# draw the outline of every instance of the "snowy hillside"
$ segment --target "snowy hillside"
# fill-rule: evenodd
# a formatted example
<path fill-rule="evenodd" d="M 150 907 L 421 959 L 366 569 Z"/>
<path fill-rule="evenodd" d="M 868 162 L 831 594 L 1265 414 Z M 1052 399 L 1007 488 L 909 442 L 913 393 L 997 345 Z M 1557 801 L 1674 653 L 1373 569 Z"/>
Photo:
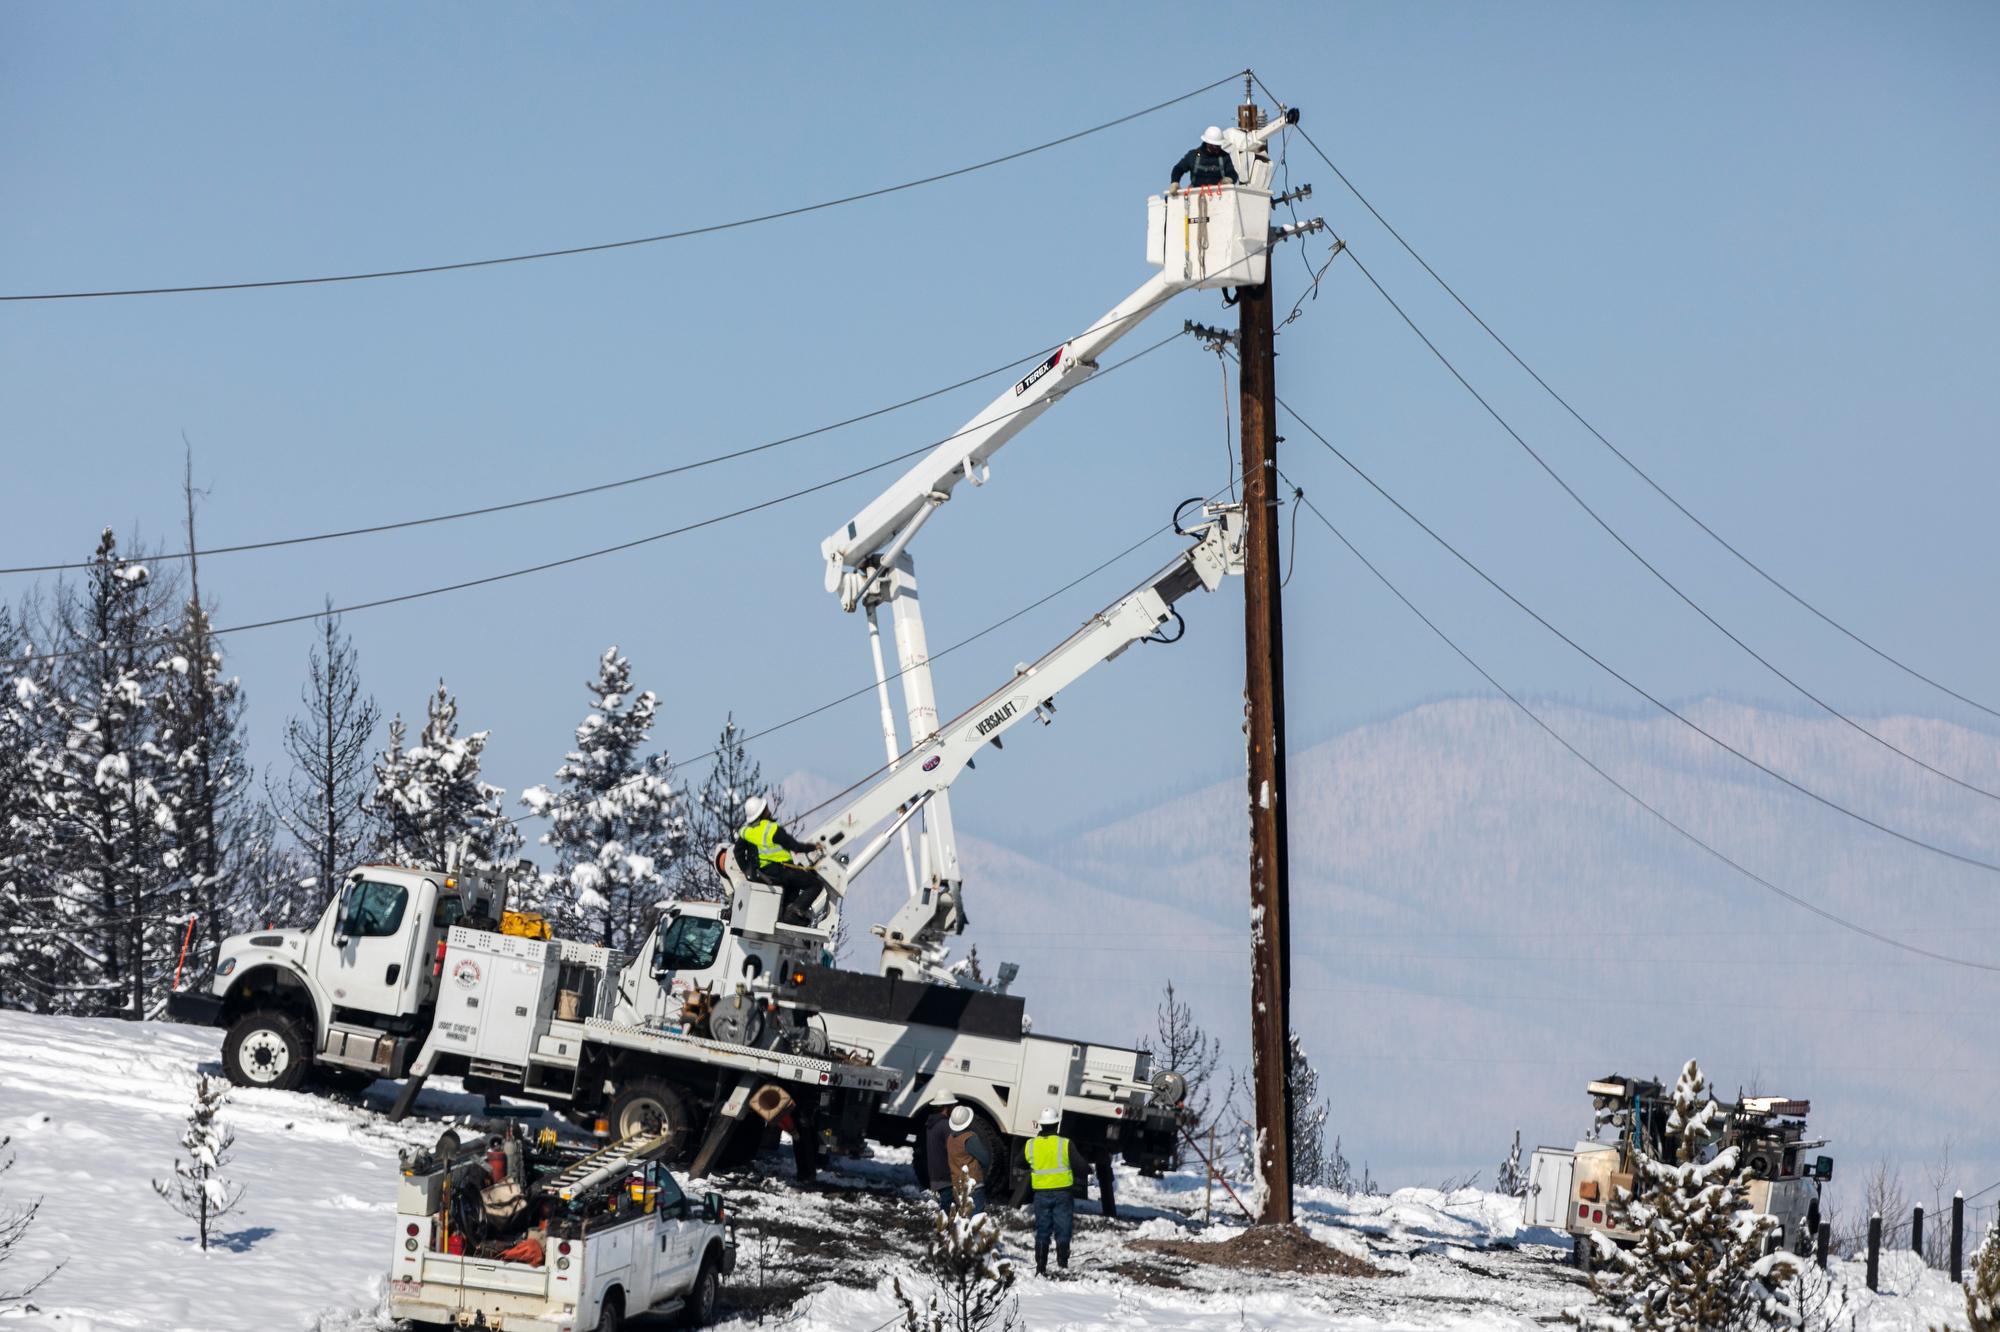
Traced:
<path fill-rule="evenodd" d="M 1989 1014 L 2000 1009 L 2000 975 L 1942 966 L 1862 940 L 1771 896 L 1683 841 L 1595 777 L 1500 699 L 1460 699 L 1426 705 L 1294 753 L 1291 808 L 1296 1022 L 1329 1084 L 1334 1124 L 1354 1158 L 1429 1180 L 1492 1167 L 1517 1126 L 1529 1142 L 1567 1143 L 1587 1126 L 1583 1082 L 1613 1070 L 1663 1076 L 1695 1056 L 1721 1081 L 1811 1098 L 1846 1178 L 1881 1156 L 1913 1171 L 1951 1137 L 1969 1189 L 2000 1177 L 2000 1062 L 1992 1057 Z M 969 934 L 984 959 L 1023 961 L 1019 983 L 1040 1023 L 1103 1039 L 1132 1039 L 1151 1024 L 1160 984 L 1170 976 L 1239 1063 L 1247 1043 L 1243 793 L 1234 779 L 1215 783 L 1053 842 L 983 821 L 970 778 L 957 813 L 966 838 Z M 1853 920 L 1929 948 L 2000 963 L 2000 895 L 1986 873 L 1892 840 L 1790 792 L 1671 721 L 1551 705 L 1545 714 L 1582 748 L 1670 815 L 1777 883 Z M 1983 799 L 1942 782 L 1830 720 L 1711 700 L 1691 707 L 1697 721 L 1772 766 L 1877 819 L 1959 851 L 2000 860 L 2000 825 Z M 1921 717 L 1868 722 L 1899 745 L 1988 788 L 2000 788 L 2000 739 Z M 877 868 L 869 893 L 900 893 L 899 873 Z M 869 965 L 866 935 L 856 929 L 851 961 Z"/>
<path fill-rule="evenodd" d="M 0 1134 L 12 1135 L 17 1166 L 0 1179 L 8 1205 L 41 1195 L 43 1210 L 0 1286 L 65 1262 L 26 1311 L 0 1315 L 0 1326 L 67 1332 L 381 1332 L 394 1326 L 380 1316 L 399 1146 L 434 1138 L 436 1123 L 383 1124 L 384 1085 L 357 1107 L 295 1093 L 235 1092 L 223 1116 L 237 1137 L 231 1178 L 249 1186 L 240 1210 L 221 1224 L 221 1243 L 206 1256 L 195 1249 L 189 1227 L 153 1196 L 147 1181 L 165 1174 L 176 1147 L 191 1070 L 216 1058 L 216 1040 L 208 1031 L 0 1014 L 0 1038 L 13 1055 L 0 1075 Z M 1369 1328 L 1532 1329 L 1585 1298 L 1549 1232 L 1521 1229 L 1517 1202 L 1474 1191 L 1403 1190 L 1386 1197 L 1345 1197 L 1314 1189 L 1301 1196 L 1300 1221 L 1334 1262 L 1362 1259 L 1376 1275 L 1269 1274 L 1190 1260 L 1189 1249 L 1241 1234 L 1233 1223 L 1198 1229 L 1202 1189 L 1197 1175 L 1147 1181 L 1123 1174 L 1118 1222 L 1081 1206 L 1072 1278 L 1020 1282 L 1021 1310 L 1028 1328 L 1085 1331 L 1235 1327 L 1311 1332 Z M 740 1266 L 726 1297 L 738 1312 L 727 1326 L 747 1330 L 759 1309 L 805 1332 L 856 1332 L 883 1324 L 895 1311 L 889 1280 L 915 1260 L 929 1209 L 911 1184 L 905 1152 L 867 1161 L 839 1161 L 814 1190 L 740 1176 L 719 1182 L 739 1213 Z M 1867 1297 L 1851 1264 L 1837 1274 L 1856 1305 L 1859 1332 L 1926 1327 L 1959 1307 L 1941 1278 L 1890 1263 L 1884 1297 Z M 1023 1216 L 1008 1216 L 1005 1251 L 1020 1262 L 1032 1247 Z M 430 1091 L 419 1105 L 438 1114 L 472 1108 L 469 1098 Z"/>

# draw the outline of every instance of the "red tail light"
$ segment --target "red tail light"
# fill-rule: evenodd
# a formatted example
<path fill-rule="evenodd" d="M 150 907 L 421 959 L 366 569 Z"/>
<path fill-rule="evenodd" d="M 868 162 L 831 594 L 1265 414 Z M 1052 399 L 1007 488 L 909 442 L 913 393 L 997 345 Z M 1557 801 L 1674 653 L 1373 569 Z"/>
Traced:
<path fill-rule="evenodd" d="M 413 1237 L 419 1235 L 419 1225 L 413 1222 L 406 1225 L 406 1234 Z"/>
<path fill-rule="evenodd" d="M 557 1249 L 558 1255 L 568 1255 L 571 1251 L 571 1245 L 569 1241 L 564 1240 L 559 1242 Z"/>
<path fill-rule="evenodd" d="M 431 975 L 435 977 L 441 976 L 442 966 L 446 952 L 447 945 L 445 939 L 441 939 L 437 942 Z"/>
<path fill-rule="evenodd" d="M 1592 1215 L 1593 1221 L 1600 1223 L 1604 1221 L 1604 1212 L 1600 1209 L 1594 1209 Z"/>

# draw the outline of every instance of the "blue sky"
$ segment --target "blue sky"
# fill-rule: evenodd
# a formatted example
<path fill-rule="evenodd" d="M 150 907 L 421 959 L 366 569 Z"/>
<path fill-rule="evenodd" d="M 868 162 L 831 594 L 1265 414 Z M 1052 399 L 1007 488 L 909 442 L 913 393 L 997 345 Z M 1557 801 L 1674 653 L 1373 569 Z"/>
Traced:
<path fill-rule="evenodd" d="M 285 276 L 443 261 L 635 236 L 793 205 L 961 165 L 1130 111 L 1252 64 L 1382 211 L 1540 371 L 1697 512 L 1838 616 L 1955 686 L 1991 702 L 1994 454 L 1998 15 L 1988 6 L 1444 6 L 689 8 L 42 5 L 0 14 L 0 288 L 10 292 Z M 958 379 L 1074 333 L 1143 280 L 1142 203 L 1203 125 L 1230 115 L 1230 90 L 1022 162 L 885 199 L 687 242 L 505 268 L 335 287 L 0 307 L 0 444 L 7 495 L 0 564 L 87 557 L 98 527 L 175 535 L 183 431 L 194 443 L 206 543 L 241 542 L 490 503 L 653 469 L 824 423 Z M 350 618 L 369 687 L 386 710 L 417 711 L 440 673 L 492 739 L 489 776 L 517 792 L 560 762 L 599 650 L 616 641 L 664 701 L 663 741 L 681 754 L 705 749 L 725 711 L 764 726 L 868 681 L 862 626 L 821 590 L 816 546 L 893 472 L 720 527 L 563 571 Z M 1402 498 L 1527 599 L 1658 693 L 1795 701 L 1610 545 L 1465 394 L 1345 263 L 1280 341 L 1279 390 Z M 1223 480 L 1221 396 L 1215 359 L 1183 341 L 1077 395 L 1023 436 L 923 534 L 919 562 L 934 647 L 950 643 L 1071 579 Z M 725 468 L 523 513 L 204 564 L 226 624 L 453 582 L 646 534 L 836 475 L 949 434 L 1001 381 Z M 1331 223 L 1500 411 L 1631 539 L 1758 648 L 1846 707 L 1979 717 L 1887 669 L 1749 577 L 1649 494 L 1502 358 L 1301 147 L 1289 165 Z M 1058 726 L 960 784 L 960 821 L 1006 842 L 1230 771 L 1241 751 L 1237 591 L 1191 607 L 1185 643 L 1130 655 L 1072 691 Z M 1307 737 L 1479 684 L 1309 524 L 1287 600 L 1292 727 Z M 1451 565 L 1293 429 L 1284 462 L 1357 542 L 1512 686 L 1621 708 L 1634 702 Z M 968 702 L 1167 557 L 1165 542 L 938 667 L 945 709 Z M 310 636 L 303 625 L 233 638 L 260 764 L 274 762 Z M 763 742 L 766 768 L 856 776 L 880 760 L 866 699 Z M 1183 297 L 1124 347 L 1225 311 L 1205 293 Z M 1300 294 L 1301 256 L 1281 256 L 1279 300 Z"/>

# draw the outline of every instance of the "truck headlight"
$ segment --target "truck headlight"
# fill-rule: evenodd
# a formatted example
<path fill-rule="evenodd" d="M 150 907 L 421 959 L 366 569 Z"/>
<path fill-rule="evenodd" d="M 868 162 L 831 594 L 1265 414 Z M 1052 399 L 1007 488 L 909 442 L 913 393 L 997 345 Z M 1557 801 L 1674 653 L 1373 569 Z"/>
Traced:
<path fill-rule="evenodd" d="M 216 976 L 227 976 L 234 972 L 237 965 L 237 958 L 232 956 L 222 960 L 216 968 Z"/>

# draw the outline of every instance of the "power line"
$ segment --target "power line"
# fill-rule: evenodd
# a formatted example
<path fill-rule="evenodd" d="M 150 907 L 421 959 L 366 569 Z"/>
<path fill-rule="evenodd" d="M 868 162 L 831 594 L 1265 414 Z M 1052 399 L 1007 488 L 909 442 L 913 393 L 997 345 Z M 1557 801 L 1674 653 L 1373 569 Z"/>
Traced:
<path fill-rule="evenodd" d="M 0 295 L 0 301 L 43 301 L 180 294 L 320 285 L 473 269 L 630 248 L 701 236 L 799 216 L 914 189 L 995 167 L 1088 137 L 1192 99 L 1238 79 L 1249 71 L 1237 71 L 1186 93 L 1069 134 L 982 161 L 887 186 L 781 210 L 642 237 L 482 259 L 324 276 L 135 288 Z"/>
<path fill-rule="evenodd" d="M 1606 662 L 1516 596 L 1387 491 L 1279 397 L 1279 406 L 1361 479 L 1473 573 L 1519 609 L 1590 662 L 1684 726 L 1753 767 L 1825 807 L 1904 842 L 1970 866 L 2000 873 L 2000 865 L 1940 846 L 1880 822 L 1842 804 L 1790 778 L 1714 734 Z"/>
<path fill-rule="evenodd" d="M 927 655 L 926 662 L 935 662 L 991 634 L 1038 609 L 1121 561 L 1171 529 L 1170 523 L 1157 527 L 1143 537 L 1059 587 L 971 634 Z M 876 693 L 878 685 L 871 683 L 772 725 L 739 737 L 735 743 L 747 744 L 798 724 L 859 698 Z M 885 764 L 831 798 L 795 817 L 804 818 L 889 769 Z M 722 756 L 724 750 L 719 747 L 672 763 L 675 772 Z M 884 682 L 900 679 L 915 667 L 906 666 L 886 676 Z M 508 817 L 508 821 L 517 823 L 541 815 L 530 813 Z M 898 763 L 908 758 L 912 750 L 898 756 Z"/>
<path fill-rule="evenodd" d="M 1936 961 L 1987 972 L 2000 973 L 2000 965 L 1951 956 L 1901 941 L 1838 915 L 1770 881 L 1707 842 L 1649 802 L 1584 753 L 1488 671 L 1413 602 L 1329 520 L 1312 500 L 1302 495 L 1299 501 L 1414 615 L 1491 686 L 1573 756 L 1640 807 L 1688 841 L 1768 891 L 1833 924 L 1899 950 Z"/>
<path fill-rule="evenodd" d="M 1758 564 L 1683 504 L 1625 452 L 1621 450 L 1536 371 L 1457 292 L 1354 185 L 1304 129 L 1293 127 L 1350 193 L 1476 324 L 1543 390 L 1606 449 L 1693 524 L 1754 573 L 1830 627 L 1897 669 L 1953 698 L 1988 715 L 2000 719 L 2000 710 L 1960 693 L 1886 651 L 1837 620 Z M 1275 95 L 1258 79 L 1258 85 L 1276 102 Z"/>
<path fill-rule="evenodd" d="M 567 566 L 629 550 L 758 512 L 833 487 L 929 452 L 946 440 L 928 443 L 818 483 L 678 527 L 582 553 L 456 583 L 347 605 L 209 630 L 209 638 L 304 622 L 467 590 Z M 0 669 L 91 654 L 115 645 L 98 644 L 0 660 Z M 1092 382 L 1141 359 L 1185 335 L 1178 330 L 1130 356 L 1102 369 L 1087 382 Z M 177 640 L 174 634 L 165 634 L 116 646 L 136 648 L 159 647 Z"/>
<path fill-rule="evenodd" d="M 1114 318 L 1105 319 L 1060 342 L 1046 345 L 1008 362 L 917 395 L 820 426 L 682 464 L 616 480 L 479 507 L 377 524 L 215 547 L 192 552 L 163 552 L 145 557 L 149 563 L 165 563 L 300 545 L 426 526 L 564 501 L 658 480 L 753 455 L 885 416 L 1047 357 L 1051 353 L 1077 340 L 1123 324 L 1145 319 L 1179 292 L 1170 291 L 1141 307 Z M 92 568 L 97 561 L 85 560 L 0 568 L 0 576 L 72 571 Z M 933 447 L 964 436 L 1033 407 L 1030 403 L 935 441 Z M 1273 246 L 1267 242 L 1260 252 L 1268 252 Z"/>
<path fill-rule="evenodd" d="M 482 516 L 572 499 L 658 480 L 753 455 L 871 420 L 943 395 L 1046 356 L 1065 343 L 1058 343 L 950 384 L 834 422 L 728 452 L 613 481 L 474 508 L 373 525 L 215 547 L 194 552 L 166 552 L 146 557 L 149 562 L 160 563 L 271 549 L 388 532 Z M 0 575 L 39 574 L 91 568 L 95 561 L 73 561 L 0 568 Z"/>
<path fill-rule="evenodd" d="M 1967 781 L 1928 762 L 1873 731 L 1817 695 L 1772 662 L 1700 605 L 1616 530 L 1557 472 L 1464 376 L 1350 249 L 1349 256 L 1374 288 L 1455 379 L 1576 505 L 1651 575 L 1726 638 L 1796 692 L 1860 734 L 1924 770 L 1973 793 L 2000 801 L 2000 793 Z"/>

